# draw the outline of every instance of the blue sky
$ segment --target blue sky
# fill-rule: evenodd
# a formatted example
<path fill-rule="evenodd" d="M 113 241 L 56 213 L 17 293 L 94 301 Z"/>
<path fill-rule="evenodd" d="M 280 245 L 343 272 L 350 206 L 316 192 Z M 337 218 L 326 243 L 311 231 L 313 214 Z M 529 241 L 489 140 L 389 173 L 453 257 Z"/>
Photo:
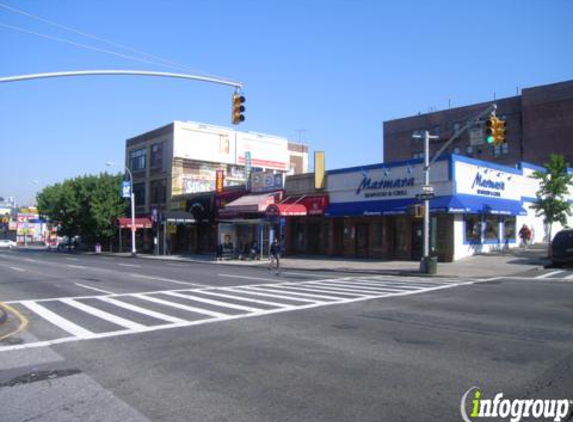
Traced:
<path fill-rule="evenodd" d="M 0 76 L 83 69 L 128 69 L 174 71 L 221 76 L 244 83 L 248 119 L 239 129 L 282 135 L 297 142 L 303 128 L 302 139 L 312 150 L 325 150 L 328 169 L 382 162 L 382 123 L 386 120 L 447 108 L 491 100 L 515 95 L 517 89 L 572 79 L 573 0 L 499 1 L 269 0 L 0 0 L 0 4 L 181 64 L 185 71 L 97 52 L 45 38 L 46 35 L 130 55 L 134 53 L 90 39 L 0 7 Z M 14 196 L 19 204 L 29 203 L 41 187 L 79 175 L 106 171 L 105 160 L 123 161 L 125 139 L 178 119 L 230 126 L 231 87 L 173 79 L 134 77 L 83 77 L 0 84 L 0 197 Z M 45 36 L 34 35 L 20 30 L 36 32 Z"/>

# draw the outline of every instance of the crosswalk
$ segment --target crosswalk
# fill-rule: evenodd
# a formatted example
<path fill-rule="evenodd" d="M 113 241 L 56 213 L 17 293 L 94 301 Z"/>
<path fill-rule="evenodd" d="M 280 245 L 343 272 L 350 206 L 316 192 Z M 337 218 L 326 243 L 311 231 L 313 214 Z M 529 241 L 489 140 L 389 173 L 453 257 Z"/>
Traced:
<path fill-rule="evenodd" d="M 412 278 L 402 279 L 390 276 L 373 276 L 369 277 L 350 277 L 331 279 L 218 287 L 196 288 L 125 294 L 105 294 L 90 296 L 55 298 L 6 302 L 28 318 L 32 339 L 19 344 L 0 346 L 0 351 L 46 346 L 68 342 L 111 337 L 246 318 L 387 297 L 408 295 L 473 283 L 473 280 Z"/>
<path fill-rule="evenodd" d="M 532 278 L 539 279 L 557 279 L 573 281 L 573 270 L 550 270 L 534 277 Z"/>

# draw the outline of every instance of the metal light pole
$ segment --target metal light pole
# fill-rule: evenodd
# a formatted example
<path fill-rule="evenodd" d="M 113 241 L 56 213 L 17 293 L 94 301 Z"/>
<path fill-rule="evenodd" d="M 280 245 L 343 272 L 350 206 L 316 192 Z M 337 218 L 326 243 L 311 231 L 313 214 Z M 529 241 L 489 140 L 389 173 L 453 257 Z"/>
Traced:
<path fill-rule="evenodd" d="M 131 238 L 132 248 L 131 255 L 135 257 L 137 253 L 136 250 L 136 241 L 135 237 L 136 232 L 135 221 L 135 197 L 133 189 L 133 177 L 131 172 L 127 166 L 123 166 L 127 172 L 129 176 L 130 184 L 130 191 L 131 213 Z M 105 162 L 106 166 L 118 166 L 118 164 L 111 162 Z"/>

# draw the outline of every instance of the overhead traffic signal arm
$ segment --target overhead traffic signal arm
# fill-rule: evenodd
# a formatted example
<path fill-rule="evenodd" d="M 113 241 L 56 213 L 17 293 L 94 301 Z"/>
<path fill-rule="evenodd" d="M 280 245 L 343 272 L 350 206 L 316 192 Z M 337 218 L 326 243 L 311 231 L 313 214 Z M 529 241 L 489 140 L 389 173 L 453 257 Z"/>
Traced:
<path fill-rule="evenodd" d="M 245 107 L 243 104 L 246 99 L 242 94 L 236 92 L 233 94 L 232 103 L 232 122 L 235 126 L 239 124 L 245 120 L 244 111 L 245 113 Z"/>

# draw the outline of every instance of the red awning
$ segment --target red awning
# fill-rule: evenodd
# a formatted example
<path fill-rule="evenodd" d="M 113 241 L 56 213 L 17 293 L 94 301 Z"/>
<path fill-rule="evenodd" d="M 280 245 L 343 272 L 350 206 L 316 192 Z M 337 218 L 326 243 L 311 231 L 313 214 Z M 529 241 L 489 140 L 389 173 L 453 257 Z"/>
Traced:
<path fill-rule="evenodd" d="M 274 203 L 275 199 L 274 197 L 275 193 L 264 193 L 266 194 L 246 195 L 241 197 L 229 203 L 224 207 L 219 210 L 219 216 L 224 217 L 233 216 L 240 213 L 264 213 L 267 208 L 270 204 Z"/>
<path fill-rule="evenodd" d="M 301 204 L 288 204 L 282 203 L 284 204 L 272 204 L 267 207 L 266 212 L 266 216 L 303 216 L 307 215 L 307 210 L 305 206 Z"/>
<path fill-rule="evenodd" d="M 324 210 L 328 207 L 329 203 L 329 195 L 309 195 L 311 196 L 294 197 L 290 197 L 285 200 L 282 204 L 299 204 L 305 207 L 307 211 L 306 215 L 312 216 L 313 215 L 324 215 Z"/>
<path fill-rule="evenodd" d="M 135 218 L 135 229 L 151 229 L 153 226 L 153 222 L 147 216 L 142 218 Z M 131 218 L 127 217 L 119 218 L 117 220 L 118 225 L 121 229 L 126 228 L 131 228 Z"/>

